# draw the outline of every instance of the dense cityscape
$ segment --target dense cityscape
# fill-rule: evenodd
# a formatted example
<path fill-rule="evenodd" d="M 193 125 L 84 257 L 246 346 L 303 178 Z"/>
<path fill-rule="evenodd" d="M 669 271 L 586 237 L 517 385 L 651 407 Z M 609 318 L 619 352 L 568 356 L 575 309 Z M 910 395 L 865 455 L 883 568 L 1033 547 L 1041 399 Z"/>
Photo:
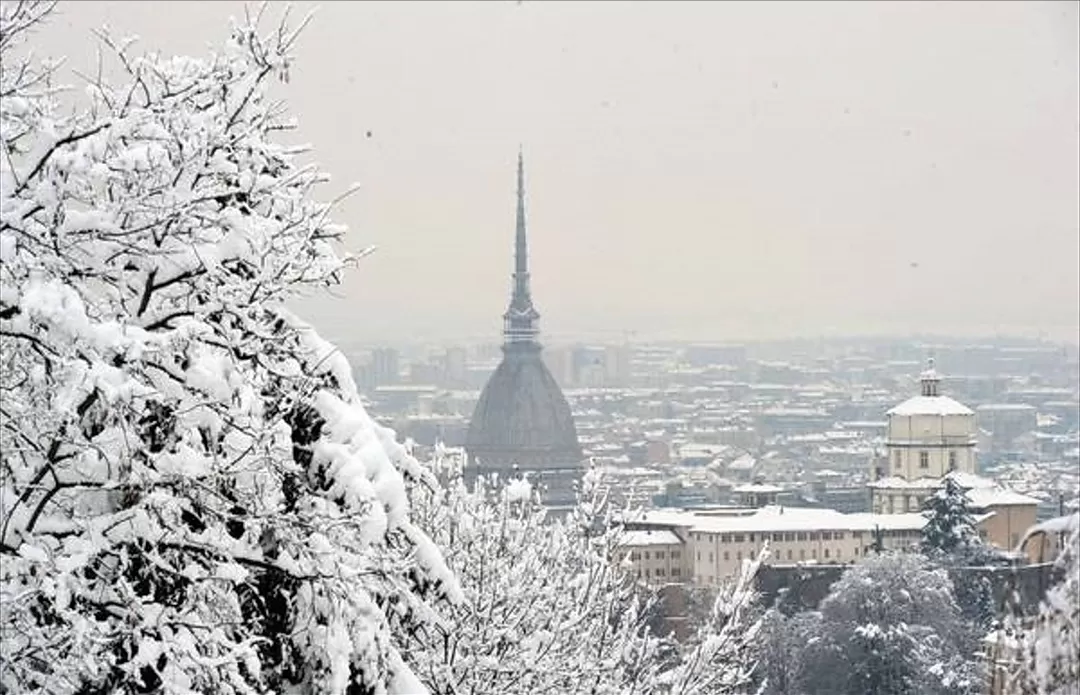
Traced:
<path fill-rule="evenodd" d="M 1069 308 L 1080 306 L 1072 248 L 1080 249 L 1070 143 L 1079 158 L 1077 8 L 1051 3 L 913 3 L 351 3 L 334 3 L 308 71 L 295 70 L 303 20 L 275 2 L 242 7 L 222 32 L 216 3 L 127 4 L 0 0 L 0 695 L 1077 695 L 1080 691 L 1080 344 Z M 92 32 L 96 69 L 40 56 L 114 12 L 155 33 L 161 49 L 102 29 Z M 348 226 L 378 227 L 342 201 L 360 190 L 399 238 L 389 281 Z M 420 339 L 416 326 L 438 314 L 467 333 L 482 310 L 494 328 L 481 340 Z M 542 331 L 547 312 L 625 328 L 572 335 Z M 374 121 L 391 132 L 359 157 L 357 143 L 375 140 L 355 99 L 393 106 Z M 218 49 L 190 58 L 172 42 L 206 38 L 204 20 L 218 27 Z M 359 172 L 390 185 L 362 182 L 326 196 L 332 173 Z M 770 329 L 736 339 L 724 317 Z M 676 324 L 710 340 L 656 340 Z M 293 129 L 325 138 L 321 147 L 295 144 Z M 1002 327 L 975 340 L 971 326 Z M 351 272 L 375 278 L 359 291 Z"/>
<path fill-rule="evenodd" d="M 1038 499 L 1040 519 L 1076 508 L 1080 487 L 1080 380 L 1076 345 L 1005 339 L 983 341 L 836 339 L 752 344 L 596 344 L 544 346 L 543 358 L 570 402 L 585 455 L 608 472 L 621 494 L 653 506 L 679 507 L 734 502 L 733 487 L 758 481 L 780 487 L 779 499 L 790 505 L 815 505 L 851 512 L 870 511 L 870 497 L 866 487 L 884 450 L 887 410 L 918 391 L 918 377 L 931 356 L 942 375 L 942 390 L 977 413 L 977 472 Z M 499 347 L 494 344 L 475 346 L 399 346 L 368 349 L 343 346 L 374 416 L 420 447 L 463 447 L 470 417 L 481 389 L 499 362 Z"/>

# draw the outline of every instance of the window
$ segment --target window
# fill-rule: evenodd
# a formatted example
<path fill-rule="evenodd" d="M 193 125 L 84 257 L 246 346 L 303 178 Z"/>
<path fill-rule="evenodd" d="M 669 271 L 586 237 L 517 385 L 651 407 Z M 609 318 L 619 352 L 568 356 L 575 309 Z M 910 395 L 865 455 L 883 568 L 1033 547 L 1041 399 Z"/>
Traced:
<path fill-rule="evenodd" d="M 755 534 L 751 533 L 748 536 L 748 541 L 752 543 L 755 542 Z M 764 534 L 763 537 L 764 539 Z"/>
<path fill-rule="evenodd" d="M 805 541 L 807 538 L 807 534 L 804 532 L 801 532 L 797 533 L 797 540 L 800 541 Z"/>
<path fill-rule="evenodd" d="M 677 567 L 673 568 L 671 573 L 673 577 L 677 577 L 681 575 L 681 569 Z"/>
<path fill-rule="evenodd" d="M 897 469 L 902 468 L 902 452 L 898 450 L 894 454 L 894 464 Z"/>
<path fill-rule="evenodd" d="M 793 533 L 786 533 L 784 536 L 784 540 L 788 542 L 793 542 L 795 539 L 795 534 Z"/>
<path fill-rule="evenodd" d="M 855 539 L 861 539 L 863 535 L 863 531 L 853 531 L 851 536 Z"/>
<path fill-rule="evenodd" d="M 723 554 L 723 559 L 725 562 L 729 561 L 730 557 L 729 556 L 729 552 L 725 550 Z"/>
<path fill-rule="evenodd" d="M 644 554 L 644 558 L 645 560 L 649 560 L 650 559 L 650 555 L 649 551 L 645 551 Z"/>
<path fill-rule="evenodd" d="M 859 556 L 860 552 L 860 550 L 858 546 L 857 545 L 854 549 L 854 554 L 857 558 Z"/>
<path fill-rule="evenodd" d="M 957 464 L 957 455 L 955 451 L 949 451 L 948 457 L 949 469 L 951 471 L 956 470 Z"/>
<path fill-rule="evenodd" d="M 783 540 L 783 534 L 781 533 L 773 533 L 772 536 L 772 541 L 777 542 L 779 542 Z"/>
<path fill-rule="evenodd" d="M 696 559 L 699 563 L 701 560 L 701 555 L 700 550 L 696 552 Z"/>
<path fill-rule="evenodd" d="M 731 541 L 731 536 L 728 534 L 725 534 L 721 535 L 720 539 L 722 543 L 730 543 Z"/>
<path fill-rule="evenodd" d="M 741 561 L 742 559 L 742 552 L 740 551 L 739 550 L 736 554 L 736 559 L 737 561 Z"/>
<path fill-rule="evenodd" d="M 812 559 L 816 559 L 817 558 L 817 554 L 816 549 L 811 549 L 811 557 Z"/>
<path fill-rule="evenodd" d="M 638 552 L 632 552 L 631 555 L 631 560 L 635 561 L 640 559 L 640 553 Z"/>
<path fill-rule="evenodd" d="M 831 538 L 831 533 L 829 532 L 821 532 L 821 540 L 830 540 Z"/>
<path fill-rule="evenodd" d="M 670 554 L 671 558 L 674 559 L 679 559 L 680 555 L 680 551 L 678 550 L 672 550 Z"/>
<path fill-rule="evenodd" d="M 830 557 L 830 552 L 828 548 L 827 548 L 823 550 L 824 554 L 824 558 L 826 558 L 826 559 Z"/>
<path fill-rule="evenodd" d="M 663 568 L 659 568 L 656 570 L 656 574 L 659 578 L 659 576 L 664 576 L 665 572 Z"/>
<path fill-rule="evenodd" d="M 665 554 L 664 551 L 656 551 L 656 559 L 663 559 Z"/>
<path fill-rule="evenodd" d="M 708 562 L 711 563 L 713 562 L 713 554 L 714 553 L 710 552 L 708 554 Z"/>
<path fill-rule="evenodd" d="M 805 549 L 800 549 L 799 552 L 799 559 L 801 560 L 805 560 Z"/>
<path fill-rule="evenodd" d="M 929 453 L 925 451 L 921 451 L 919 454 L 919 465 L 921 469 L 925 469 L 929 468 Z"/>
<path fill-rule="evenodd" d="M 833 535 L 833 539 L 836 540 L 843 540 L 844 538 L 844 532 L 834 532 Z"/>
<path fill-rule="evenodd" d="M 791 549 L 787 549 L 787 560 L 792 560 L 792 551 Z"/>
<path fill-rule="evenodd" d="M 811 532 L 810 535 L 810 539 L 811 541 L 815 541 L 819 539 L 819 534 L 816 532 Z"/>
<path fill-rule="evenodd" d="M 742 534 L 734 534 L 733 539 L 734 543 L 740 543 L 744 542 L 744 538 Z"/>
<path fill-rule="evenodd" d="M 650 575 L 650 571 L 647 567 L 644 571 L 644 576 L 648 579 Z"/>

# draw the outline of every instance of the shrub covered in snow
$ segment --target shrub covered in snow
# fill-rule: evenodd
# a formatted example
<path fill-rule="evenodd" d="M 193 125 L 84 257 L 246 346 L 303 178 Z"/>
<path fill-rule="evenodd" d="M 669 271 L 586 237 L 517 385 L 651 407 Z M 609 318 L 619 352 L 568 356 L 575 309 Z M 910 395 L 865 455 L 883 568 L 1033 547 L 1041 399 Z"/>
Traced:
<path fill-rule="evenodd" d="M 413 495 L 416 522 L 445 550 L 447 561 L 462 585 L 465 601 L 447 608 L 444 624 L 413 632 L 403 650 L 420 679 L 435 693 L 499 693 L 509 695 L 539 693 L 618 695 L 638 693 L 681 695 L 738 692 L 749 676 L 753 627 L 745 618 L 745 608 L 752 598 L 750 583 L 756 563 L 748 563 L 746 579 L 735 590 L 723 593 L 708 624 L 691 644 L 681 645 L 651 635 L 646 628 L 653 599 L 620 564 L 626 553 L 619 548 L 621 533 L 613 524 L 606 500 L 596 492 L 595 471 L 586 475 L 578 506 L 566 519 L 549 520 L 525 481 L 480 481 L 471 493 L 460 478 L 460 460 L 438 454 L 433 465 L 447 482 L 444 488 L 418 488 Z"/>
<path fill-rule="evenodd" d="M 795 693 L 810 695 L 862 695 L 951 694 L 980 692 L 985 678 L 975 656 L 977 643 L 962 621 L 952 594 L 952 585 L 945 570 L 933 568 L 922 556 L 907 554 L 888 554 L 869 557 L 849 570 L 833 586 L 817 612 L 808 612 L 789 618 L 773 613 L 767 615 L 762 639 L 766 693 Z"/>
<path fill-rule="evenodd" d="M 459 588 L 430 539 L 412 522 L 405 482 L 429 475 L 364 412 L 344 357 L 281 306 L 299 290 L 335 283 L 345 261 L 332 246 L 342 235 L 312 191 L 326 176 L 296 162 L 297 151 L 275 143 L 275 132 L 288 126 L 281 108 L 264 97 L 268 81 L 288 75 L 296 32 L 284 23 L 262 34 L 256 18 L 236 24 L 221 51 L 205 59 L 137 55 L 126 40 L 102 39 L 126 72 L 120 83 L 92 80 L 82 110 L 60 110 L 49 68 L 15 54 L 21 39 L 50 8 L 35 2 L 3 3 L 0 12 L 0 379 L 2 390 L 0 523 L 1 689 L 19 693 L 166 692 L 415 692 L 419 686 L 395 644 L 394 629 L 432 629 L 440 623 L 429 602 L 460 600 Z"/>
<path fill-rule="evenodd" d="M 1067 538 L 1062 552 L 1054 562 L 1062 575 L 1061 580 L 1050 588 L 1035 617 L 1027 621 L 1016 621 L 1012 628 L 1020 637 L 1018 666 L 1010 683 L 1010 692 L 1038 695 L 1069 695 L 1080 691 L 1080 513 L 1067 517 L 1051 520 L 1033 529 L 1062 535 Z"/>

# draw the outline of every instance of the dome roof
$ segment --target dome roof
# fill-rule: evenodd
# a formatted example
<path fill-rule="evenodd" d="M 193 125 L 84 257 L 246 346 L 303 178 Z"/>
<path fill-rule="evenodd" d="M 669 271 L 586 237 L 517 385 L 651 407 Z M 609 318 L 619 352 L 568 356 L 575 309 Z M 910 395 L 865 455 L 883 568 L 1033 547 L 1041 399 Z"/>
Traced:
<path fill-rule="evenodd" d="M 887 411 L 887 415 L 904 417 L 924 415 L 931 416 L 949 416 L 960 415 L 967 416 L 975 414 L 970 408 L 947 396 L 915 396 Z"/>
<path fill-rule="evenodd" d="M 521 468 L 562 467 L 568 464 L 579 465 L 583 458 L 570 408 L 559 386 L 541 359 L 539 345 L 533 344 L 505 346 L 503 359 L 487 383 L 476 406 L 468 428 L 465 447 L 471 459 L 485 467 L 508 467 L 518 464 Z"/>

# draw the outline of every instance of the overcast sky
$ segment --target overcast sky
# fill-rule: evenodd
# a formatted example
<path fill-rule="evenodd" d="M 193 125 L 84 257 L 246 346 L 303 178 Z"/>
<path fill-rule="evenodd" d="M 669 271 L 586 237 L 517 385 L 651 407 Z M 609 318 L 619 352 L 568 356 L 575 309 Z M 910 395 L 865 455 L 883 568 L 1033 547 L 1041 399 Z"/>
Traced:
<path fill-rule="evenodd" d="M 546 334 L 559 341 L 584 333 L 722 339 L 798 335 L 1021 332 L 1075 339 L 1080 309 L 1080 91 L 1077 2 L 540 3 L 527 1 L 469 3 L 324 3 L 301 41 L 292 81 L 283 91 L 316 158 L 334 176 L 327 197 L 358 181 L 364 187 L 340 212 L 353 248 L 375 243 L 380 249 L 352 272 L 339 297 L 305 302 L 301 308 L 330 338 L 358 340 L 497 338 L 511 280 L 516 148 L 524 146 L 534 292 Z M 228 17 L 243 11 L 241 2 L 66 2 L 36 43 L 43 54 L 68 55 L 72 68 L 92 65 L 95 44 L 89 29 L 103 24 L 141 36 L 145 48 L 200 55 L 226 37 Z M 298 18 L 315 4 L 294 3 Z"/>

